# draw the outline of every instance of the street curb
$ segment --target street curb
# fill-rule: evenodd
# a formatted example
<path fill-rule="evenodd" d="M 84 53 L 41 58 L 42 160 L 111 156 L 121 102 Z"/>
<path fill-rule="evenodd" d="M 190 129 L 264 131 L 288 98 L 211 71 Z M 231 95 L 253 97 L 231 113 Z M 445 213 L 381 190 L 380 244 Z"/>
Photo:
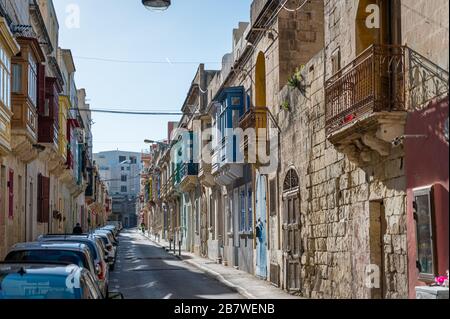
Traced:
<path fill-rule="evenodd" d="M 191 260 L 185 259 L 178 255 L 172 253 L 168 251 L 166 247 L 156 242 L 148 236 L 144 236 L 149 240 L 156 245 L 167 250 L 167 251 L 180 260 L 189 264 L 203 271 L 212 278 L 222 283 L 231 289 L 237 292 L 243 296 L 248 299 L 258 299 L 250 293 L 244 288 L 239 286 L 232 283 L 226 279 L 220 274 Z"/>
<path fill-rule="evenodd" d="M 257 298 L 246 290 L 246 289 L 234 284 L 230 282 L 226 279 L 220 274 L 191 260 L 184 259 L 183 261 L 193 266 L 202 270 L 203 271 L 212 278 L 222 283 L 227 286 L 232 290 L 237 292 L 243 296 L 248 299 L 257 299 Z"/>

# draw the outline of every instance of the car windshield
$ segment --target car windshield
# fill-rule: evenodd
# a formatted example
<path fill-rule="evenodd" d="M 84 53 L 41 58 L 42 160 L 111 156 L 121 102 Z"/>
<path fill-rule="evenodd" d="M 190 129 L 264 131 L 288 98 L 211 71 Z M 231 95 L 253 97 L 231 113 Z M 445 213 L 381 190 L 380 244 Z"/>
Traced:
<path fill-rule="evenodd" d="M 8 254 L 4 261 L 22 261 L 41 262 L 39 261 L 48 262 L 62 262 L 74 264 L 80 267 L 85 267 L 83 268 L 90 269 L 89 264 L 85 256 L 82 252 L 77 251 L 61 250 L 29 250 L 27 251 L 14 251 Z"/>
<path fill-rule="evenodd" d="M 85 240 L 69 239 L 53 239 L 50 241 L 59 242 L 69 242 L 82 243 L 88 246 L 88 248 L 93 258 L 93 259 L 97 259 L 98 257 L 95 243 L 89 240 Z"/>
<path fill-rule="evenodd" d="M 13 273 L 4 275 L 0 273 L 0 299 L 80 299 L 82 294 L 80 288 L 75 286 L 74 284 L 66 283 L 68 278 L 67 276 L 56 275 L 26 274 Z"/>

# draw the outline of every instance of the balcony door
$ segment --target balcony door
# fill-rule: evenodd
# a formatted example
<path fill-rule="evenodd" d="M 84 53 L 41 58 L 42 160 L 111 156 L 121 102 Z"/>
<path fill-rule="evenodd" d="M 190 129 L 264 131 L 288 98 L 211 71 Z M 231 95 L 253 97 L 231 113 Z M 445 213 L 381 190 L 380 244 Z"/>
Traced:
<path fill-rule="evenodd" d="M 356 53 L 358 55 L 374 44 L 399 44 L 401 39 L 400 34 L 401 28 L 399 23 L 400 11 L 400 0 L 359 0 L 355 23 Z"/>

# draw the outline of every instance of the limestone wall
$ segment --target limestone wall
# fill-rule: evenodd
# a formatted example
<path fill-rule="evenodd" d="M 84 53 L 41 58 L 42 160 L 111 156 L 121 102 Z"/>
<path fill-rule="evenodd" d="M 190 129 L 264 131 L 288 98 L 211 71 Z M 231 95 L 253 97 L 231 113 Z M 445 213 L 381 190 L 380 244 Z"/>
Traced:
<path fill-rule="evenodd" d="M 442 68 L 449 70 L 449 0 L 401 0 L 402 24 L 402 42 L 431 60 Z"/>
<path fill-rule="evenodd" d="M 324 53 L 322 52 L 307 64 L 304 74 L 309 87 L 305 98 L 297 89 L 285 88 L 281 91 L 279 100 L 289 100 L 290 110 L 279 108 L 277 116 L 282 131 L 281 140 L 280 204 L 282 192 L 282 182 L 289 168 L 296 167 L 300 180 L 301 242 L 303 251 L 301 265 L 302 291 L 305 297 L 320 298 L 368 298 L 375 295 L 376 290 L 365 287 L 366 267 L 373 263 L 384 269 L 383 284 L 384 298 L 403 298 L 407 297 L 405 188 L 403 153 L 401 148 L 395 149 L 389 157 L 375 159 L 365 167 L 359 167 L 337 151 L 325 137 L 324 72 Z M 385 217 L 374 220 L 371 208 L 371 201 L 383 203 Z M 373 236 L 378 236 L 379 247 L 375 247 L 373 243 L 378 239 Z"/>

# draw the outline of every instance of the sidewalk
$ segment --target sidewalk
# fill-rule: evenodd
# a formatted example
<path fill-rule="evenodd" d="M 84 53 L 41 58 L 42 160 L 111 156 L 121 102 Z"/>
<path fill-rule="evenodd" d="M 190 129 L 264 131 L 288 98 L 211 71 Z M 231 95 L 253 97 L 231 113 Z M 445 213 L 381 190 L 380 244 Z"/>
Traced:
<path fill-rule="evenodd" d="M 261 280 L 250 274 L 232 267 L 228 267 L 218 264 L 213 261 L 182 250 L 181 252 L 181 256 L 178 256 L 178 247 L 177 247 L 175 256 L 181 260 L 195 267 L 200 269 L 210 276 L 236 291 L 248 299 L 304 299 L 304 298 L 293 296 L 273 286 L 266 281 Z M 155 241 L 147 235 L 144 236 L 157 246 L 169 250 L 169 242 L 161 239 L 159 243 Z M 169 253 L 174 254 L 172 249 Z"/>

